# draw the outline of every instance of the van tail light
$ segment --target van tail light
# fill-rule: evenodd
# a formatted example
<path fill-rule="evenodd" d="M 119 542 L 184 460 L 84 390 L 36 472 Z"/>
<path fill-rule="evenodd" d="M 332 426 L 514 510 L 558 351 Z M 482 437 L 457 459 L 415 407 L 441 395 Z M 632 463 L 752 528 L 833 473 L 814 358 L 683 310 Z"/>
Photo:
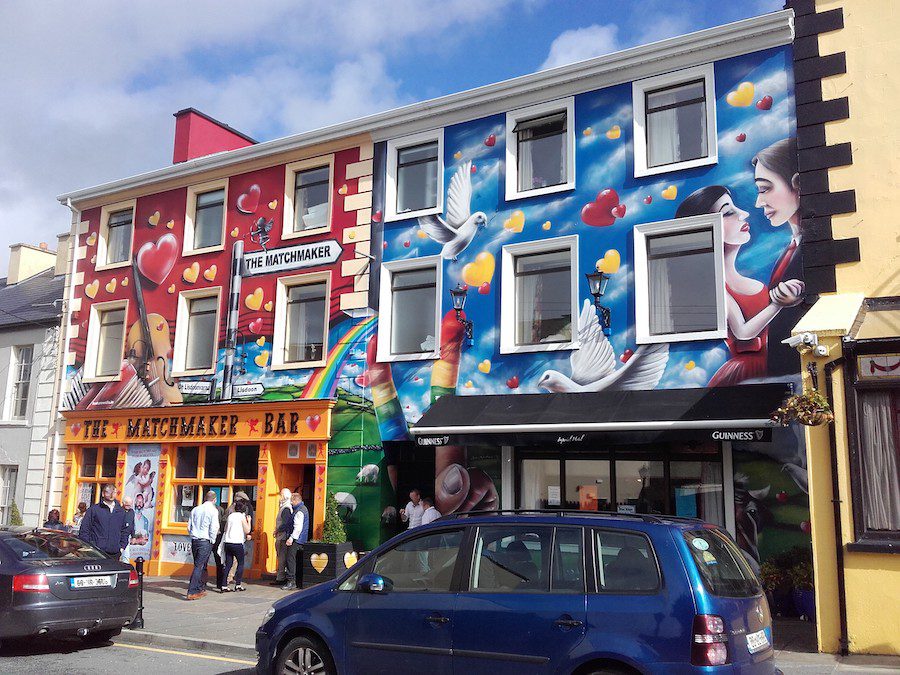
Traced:
<path fill-rule="evenodd" d="M 23 593 L 48 593 L 50 589 L 48 580 L 45 574 L 20 574 L 13 577 L 13 591 Z"/>
<path fill-rule="evenodd" d="M 693 624 L 693 636 L 691 648 L 691 664 L 699 666 L 716 666 L 728 663 L 727 635 L 723 619 L 715 615 L 696 615 Z"/>
<path fill-rule="evenodd" d="M 139 584 L 138 577 L 136 570 L 132 568 L 129 573 L 128 588 L 137 588 Z"/>

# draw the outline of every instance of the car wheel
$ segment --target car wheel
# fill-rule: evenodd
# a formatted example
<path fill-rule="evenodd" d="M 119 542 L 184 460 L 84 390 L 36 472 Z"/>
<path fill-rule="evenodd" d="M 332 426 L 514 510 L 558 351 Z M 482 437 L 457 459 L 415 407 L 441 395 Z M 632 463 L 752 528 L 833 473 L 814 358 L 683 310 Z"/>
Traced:
<path fill-rule="evenodd" d="M 281 650 L 277 662 L 275 672 L 281 675 L 335 675 L 336 671 L 333 660 L 327 648 L 320 641 L 305 637 L 298 637 L 293 639 Z"/>
<path fill-rule="evenodd" d="M 121 633 L 121 629 L 107 629 L 105 630 L 92 631 L 82 638 L 84 642 L 91 644 L 101 644 L 110 641 Z"/>

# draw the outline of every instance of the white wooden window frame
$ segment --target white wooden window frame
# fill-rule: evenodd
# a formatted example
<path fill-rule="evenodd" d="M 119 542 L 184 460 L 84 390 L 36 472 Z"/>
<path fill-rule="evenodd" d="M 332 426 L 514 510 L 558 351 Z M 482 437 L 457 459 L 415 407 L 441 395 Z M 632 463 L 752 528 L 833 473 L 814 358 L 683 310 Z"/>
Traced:
<path fill-rule="evenodd" d="M 112 375 L 97 375 L 97 360 L 99 353 L 100 323 L 102 314 L 109 311 L 124 310 L 124 319 L 122 325 L 123 359 L 128 320 L 128 300 L 118 300 L 91 304 L 85 351 L 83 381 L 89 383 L 117 381 L 121 379 L 121 375 L 119 371 Z"/>
<path fill-rule="evenodd" d="M 442 213 L 444 206 L 444 128 L 439 128 L 431 130 L 388 140 L 386 144 L 385 203 L 384 221 L 389 222 Z M 397 213 L 397 190 L 398 152 L 402 149 L 437 141 L 437 197 L 435 206 L 419 210 Z"/>
<path fill-rule="evenodd" d="M 632 82 L 633 106 L 634 177 L 642 177 L 651 176 L 703 166 L 713 165 L 718 162 L 717 146 L 716 97 L 714 68 L 712 63 L 701 65 Z M 708 153 L 706 157 L 649 167 L 646 128 L 646 93 L 671 87 L 702 79 L 705 85 L 707 148 Z"/>
<path fill-rule="evenodd" d="M 281 277 L 277 280 L 275 306 L 274 329 L 271 366 L 273 370 L 325 367 L 327 361 L 329 329 L 329 313 L 331 293 L 331 271 L 320 272 L 293 275 Z M 286 361 L 284 356 L 287 330 L 288 293 L 291 288 L 306 285 L 319 284 L 325 282 L 325 311 L 323 319 L 324 328 L 322 358 L 314 361 Z"/>
<path fill-rule="evenodd" d="M 634 267 L 635 327 L 637 344 L 649 344 L 683 342 L 702 340 L 723 339 L 727 337 L 726 293 L 724 275 L 723 229 L 721 213 L 714 213 L 636 225 L 633 231 L 634 247 Z M 711 330 L 664 334 L 657 335 L 651 334 L 649 325 L 650 301 L 647 247 L 647 239 L 656 235 L 673 234 L 711 228 L 713 237 L 717 316 L 717 327 Z"/>
<path fill-rule="evenodd" d="M 135 228 L 136 200 L 132 199 L 103 206 L 101 210 L 100 221 L 97 240 L 95 270 L 99 271 L 129 267 L 132 260 Z M 131 210 L 132 218 L 131 235 L 128 250 L 128 255 L 125 260 L 112 263 L 106 263 L 108 237 L 109 233 L 109 222 L 111 214 Z"/>
<path fill-rule="evenodd" d="M 289 163 L 285 167 L 285 180 L 284 209 L 282 235 L 283 240 L 295 239 L 323 234 L 331 231 L 332 221 L 334 174 L 334 157 L 330 154 Z M 326 212 L 326 225 L 322 227 L 294 232 L 293 227 L 295 212 L 295 190 L 297 174 L 304 171 L 328 167 L 328 200 Z"/>
<path fill-rule="evenodd" d="M 579 302 L 578 286 L 579 280 L 579 235 L 569 235 L 543 240 L 503 245 L 501 256 L 501 301 L 500 324 L 500 350 L 502 354 L 507 354 L 560 351 L 577 349 L 581 346 L 577 339 L 578 332 Z M 568 342 L 537 344 L 517 344 L 516 335 L 516 279 L 515 268 L 516 258 L 526 255 L 562 250 L 568 248 L 570 260 L 570 286 L 572 325 L 572 339 Z"/>
<path fill-rule="evenodd" d="M 221 303 L 222 291 L 221 285 L 207 288 L 183 291 L 179 293 L 177 304 L 177 315 L 175 337 L 173 352 L 173 377 L 214 375 L 216 371 L 219 343 L 217 333 L 212 348 L 212 367 L 201 369 L 186 369 L 186 356 L 190 311 L 189 304 L 191 300 L 213 297 L 217 299 L 216 319 L 215 324 L 219 327 L 222 316 L 222 307 Z"/>
<path fill-rule="evenodd" d="M 574 97 L 567 97 L 514 110 L 506 113 L 506 167 L 505 200 L 509 201 L 572 190 L 576 187 L 575 123 Z M 525 190 L 518 190 L 518 139 L 514 129 L 518 122 L 560 112 L 566 112 L 567 180 L 562 184 Z"/>
<path fill-rule="evenodd" d="M 377 342 L 377 361 L 384 362 L 435 360 L 440 358 L 440 327 L 442 314 L 443 270 L 443 259 L 439 256 L 429 256 L 420 258 L 382 263 L 380 280 L 379 309 L 379 338 Z M 393 295 L 392 290 L 392 277 L 395 272 L 402 272 L 421 269 L 435 269 L 436 278 L 435 291 L 435 308 L 434 325 L 435 347 L 432 351 L 404 354 L 395 354 L 391 352 Z"/>
<path fill-rule="evenodd" d="M 194 185 L 188 187 L 184 224 L 183 251 L 183 256 L 191 256 L 224 250 L 226 237 L 226 225 L 228 206 L 228 178 Z M 199 195 L 215 191 L 223 189 L 223 212 L 222 216 L 220 244 L 215 246 L 203 247 L 197 249 L 193 248 L 197 203 L 197 199 Z"/>

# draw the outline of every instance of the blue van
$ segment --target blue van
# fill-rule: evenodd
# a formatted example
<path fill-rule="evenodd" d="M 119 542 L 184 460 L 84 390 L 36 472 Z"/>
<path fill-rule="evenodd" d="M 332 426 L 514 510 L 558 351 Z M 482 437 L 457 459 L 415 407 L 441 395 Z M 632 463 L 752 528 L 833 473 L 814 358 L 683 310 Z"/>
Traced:
<path fill-rule="evenodd" d="M 646 515 L 518 511 L 469 514 L 445 518 L 399 535 L 366 556 L 337 580 L 279 599 L 268 612 L 256 636 L 259 673 L 410 673 L 419 675 L 561 673 L 580 675 L 607 673 L 775 673 L 770 612 L 759 581 L 727 533 L 703 521 Z"/>

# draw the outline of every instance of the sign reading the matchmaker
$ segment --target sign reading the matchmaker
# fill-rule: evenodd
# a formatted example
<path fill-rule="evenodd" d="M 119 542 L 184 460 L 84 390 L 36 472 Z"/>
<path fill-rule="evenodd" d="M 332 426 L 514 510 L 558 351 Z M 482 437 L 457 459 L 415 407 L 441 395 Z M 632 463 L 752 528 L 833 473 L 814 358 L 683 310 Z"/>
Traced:
<path fill-rule="evenodd" d="M 337 261 L 341 254 L 342 249 L 339 243 L 334 239 L 247 253 L 244 257 L 244 276 L 250 276 L 297 269 L 322 266 L 332 264 Z"/>

